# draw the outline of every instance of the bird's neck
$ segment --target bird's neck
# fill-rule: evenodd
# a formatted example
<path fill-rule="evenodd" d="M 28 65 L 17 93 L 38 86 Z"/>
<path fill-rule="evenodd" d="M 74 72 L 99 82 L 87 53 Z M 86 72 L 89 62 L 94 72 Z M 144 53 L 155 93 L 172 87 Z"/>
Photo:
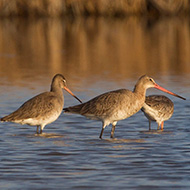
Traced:
<path fill-rule="evenodd" d="M 143 86 L 138 84 L 136 85 L 135 86 L 133 92 L 137 94 L 145 97 L 146 93 L 146 88 Z"/>
<path fill-rule="evenodd" d="M 50 91 L 55 93 L 59 95 L 59 96 L 63 96 L 62 88 L 58 85 L 60 84 L 52 83 Z"/>

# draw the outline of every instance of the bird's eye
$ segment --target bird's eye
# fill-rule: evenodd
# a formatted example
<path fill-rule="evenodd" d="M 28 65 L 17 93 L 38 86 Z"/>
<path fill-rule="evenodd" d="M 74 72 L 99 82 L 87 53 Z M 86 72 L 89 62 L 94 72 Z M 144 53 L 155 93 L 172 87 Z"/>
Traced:
<path fill-rule="evenodd" d="M 153 82 L 153 81 L 150 77 L 149 81 Z"/>

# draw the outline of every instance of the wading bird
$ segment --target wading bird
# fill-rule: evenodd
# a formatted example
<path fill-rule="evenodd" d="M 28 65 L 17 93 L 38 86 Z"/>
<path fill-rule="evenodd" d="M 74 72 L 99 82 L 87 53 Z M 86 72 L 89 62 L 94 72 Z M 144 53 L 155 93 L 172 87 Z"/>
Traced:
<path fill-rule="evenodd" d="M 139 111 L 142 107 L 145 101 L 145 94 L 147 89 L 150 88 L 156 88 L 163 91 L 178 97 L 184 99 L 184 98 L 159 86 L 154 80 L 146 75 L 142 75 L 144 76 L 140 77 L 135 86 L 133 91 L 128 90 L 124 89 L 120 89 L 115 91 L 108 92 L 100 95 L 86 102 L 79 105 L 74 106 L 65 108 L 63 110 L 70 113 L 80 114 L 90 119 L 103 121 L 102 122 L 102 129 L 99 138 L 103 138 L 102 137 L 105 127 L 111 123 L 112 124 L 111 137 L 112 139 L 114 136 L 115 126 L 119 120 L 122 120 L 131 116 Z"/>
<path fill-rule="evenodd" d="M 62 89 L 64 89 L 77 99 L 78 101 L 82 103 L 67 87 L 65 78 L 60 74 L 56 74 L 52 79 L 51 88 L 49 92 L 45 92 L 38 95 L 32 98 L 25 102 L 22 106 L 12 113 L 0 119 L 3 122 L 12 122 L 22 124 L 26 124 L 34 126 L 37 126 L 37 133 L 39 133 L 39 129 L 40 127 L 40 132 L 41 134 L 43 130 L 46 125 L 51 123 L 57 119 L 61 113 L 64 105 L 64 98 L 63 94 Z"/>
<path fill-rule="evenodd" d="M 164 121 L 168 120 L 173 114 L 174 109 L 174 105 L 172 101 L 168 98 L 166 96 L 160 95 L 151 95 L 146 97 L 145 102 L 142 108 L 141 109 L 144 113 L 144 114 L 147 118 L 149 121 L 149 130 L 151 130 L 151 121 L 156 121 L 158 125 L 158 131 L 161 125 L 161 130 L 163 130 L 164 126 Z"/>

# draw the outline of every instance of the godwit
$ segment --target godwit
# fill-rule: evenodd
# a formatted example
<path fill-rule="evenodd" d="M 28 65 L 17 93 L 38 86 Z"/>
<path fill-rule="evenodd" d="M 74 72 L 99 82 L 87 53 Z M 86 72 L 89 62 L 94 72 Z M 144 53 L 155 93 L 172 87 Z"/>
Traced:
<path fill-rule="evenodd" d="M 158 129 L 159 129 L 161 125 L 161 130 L 163 130 L 164 125 L 164 121 L 168 120 L 173 114 L 174 109 L 174 105 L 172 101 L 168 98 L 166 96 L 160 95 L 152 95 L 146 97 L 145 102 L 142 108 L 141 109 L 144 113 L 144 114 L 147 118 L 149 121 L 149 130 L 151 130 L 151 121 L 156 121 L 158 124 Z"/>
<path fill-rule="evenodd" d="M 115 126 L 119 120 L 122 120 L 131 116 L 139 111 L 142 107 L 145 101 L 145 97 L 146 89 L 153 87 L 173 95 L 178 97 L 184 99 L 184 98 L 165 89 L 156 84 L 154 80 L 146 75 L 140 77 L 135 86 L 133 92 L 125 89 L 122 89 L 105 93 L 98 96 L 92 99 L 85 103 L 78 105 L 66 108 L 65 107 L 63 111 L 78 114 L 80 114 L 88 118 L 96 120 L 101 120 L 102 122 L 102 129 L 99 137 L 102 138 L 102 137 L 105 127 L 111 123 L 112 124 L 111 137 L 112 139 L 114 136 Z"/>
<path fill-rule="evenodd" d="M 41 134 L 45 126 L 46 125 L 51 123 L 57 119 L 61 113 L 64 105 L 64 98 L 62 90 L 62 87 L 79 101 L 82 103 L 67 87 L 65 78 L 60 74 L 56 74 L 53 78 L 52 80 L 50 92 L 45 92 L 38 95 L 32 98 L 25 102 L 22 106 L 12 113 L 0 119 L 1 121 L 6 122 L 12 122 L 22 124 L 26 124 L 34 126 L 37 126 L 37 133 L 39 133 L 39 126 L 40 128 L 40 132 Z"/>

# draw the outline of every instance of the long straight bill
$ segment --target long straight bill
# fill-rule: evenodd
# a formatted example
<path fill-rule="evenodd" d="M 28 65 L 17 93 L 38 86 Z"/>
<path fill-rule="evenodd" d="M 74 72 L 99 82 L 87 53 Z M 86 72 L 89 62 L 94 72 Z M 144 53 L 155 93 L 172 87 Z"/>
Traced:
<path fill-rule="evenodd" d="M 155 84 L 154 88 L 156 88 L 162 91 L 177 97 L 182 99 L 185 100 L 187 99 L 174 93 L 170 91 L 169 91 L 166 89 L 162 87 L 157 84 Z"/>
<path fill-rule="evenodd" d="M 63 88 L 74 97 L 81 103 L 83 102 L 76 96 L 66 87 Z"/>

